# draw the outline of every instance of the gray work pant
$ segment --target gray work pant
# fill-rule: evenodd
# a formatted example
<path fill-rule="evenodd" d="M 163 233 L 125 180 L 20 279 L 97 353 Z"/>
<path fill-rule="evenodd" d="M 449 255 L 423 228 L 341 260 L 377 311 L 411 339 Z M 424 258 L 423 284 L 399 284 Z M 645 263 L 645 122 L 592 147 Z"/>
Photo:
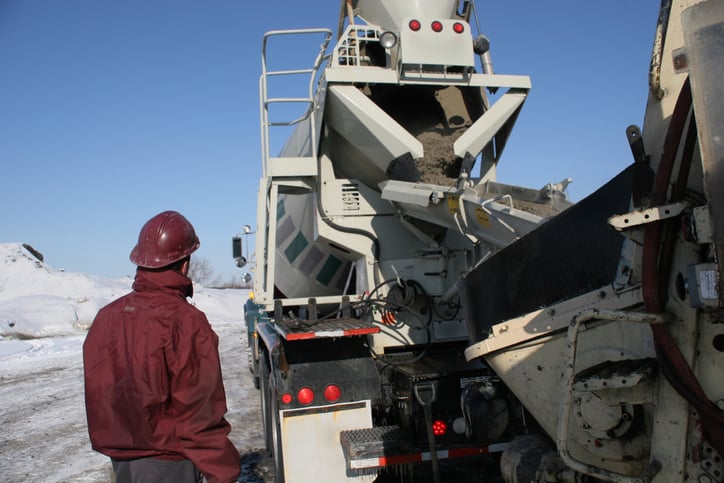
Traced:
<path fill-rule="evenodd" d="M 200 483 L 204 481 L 202 475 L 191 461 L 187 460 L 163 460 L 151 458 L 140 458 L 131 460 L 122 460 L 112 459 L 112 464 L 116 479 L 116 483 Z"/>

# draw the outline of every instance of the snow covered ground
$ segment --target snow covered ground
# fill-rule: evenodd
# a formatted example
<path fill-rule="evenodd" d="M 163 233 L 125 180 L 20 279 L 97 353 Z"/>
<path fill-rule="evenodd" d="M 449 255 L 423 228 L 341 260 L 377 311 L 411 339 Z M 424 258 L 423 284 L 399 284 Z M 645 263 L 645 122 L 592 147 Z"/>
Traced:
<path fill-rule="evenodd" d="M 9 482 L 54 482 L 113 481 L 109 460 L 91 449 L 85 421 L 82 370 L 82 344 L 88 327 L 100 307 L 131 290 L 132 278 L 108 279 L 54 269 L 36 256 L 33 249 L 19 244 L 0 244 L 0 429 L 0 479 Z M 220 352 L 229 409 L 227 417 L 232 425 L 231 438 L 242 454 L 242 464 L 246 459 L 241 481 L 261 482 L 265 479 L 255 474 L 254 466 L 263 458 L 258 450 L 264 443 L 259 415 L 259 396 L 252 383 L 247 364 L 242 310 L 248 291 L 208 289 L 196 286 L 192 302 L 205 312 L 220 339 Z"/>

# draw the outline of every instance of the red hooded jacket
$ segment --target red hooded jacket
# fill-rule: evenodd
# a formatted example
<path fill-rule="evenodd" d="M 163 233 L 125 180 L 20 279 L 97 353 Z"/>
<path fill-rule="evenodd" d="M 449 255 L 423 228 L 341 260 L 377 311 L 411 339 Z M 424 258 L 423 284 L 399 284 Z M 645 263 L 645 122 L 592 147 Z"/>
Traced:
<path fill-rule="evenodd" d="M 240 473 L 240 456 L 228 437 L 231 427 L 224 417 L 227 408 L 218 352 L 218 337 L 212 329 L 204 313 L 187 302 L 193 291 L 190 278 L 171 270 L 157 272 L 138 269 L 132 292 L 111 303 L 99 311 L 88 333 L 83 346 L 86 409 L 89 434 L 93 449 L 113 458 L 159 457 L 163 459 L 187 459 L 193 462 L 210 482 L 232 482 Z"/>

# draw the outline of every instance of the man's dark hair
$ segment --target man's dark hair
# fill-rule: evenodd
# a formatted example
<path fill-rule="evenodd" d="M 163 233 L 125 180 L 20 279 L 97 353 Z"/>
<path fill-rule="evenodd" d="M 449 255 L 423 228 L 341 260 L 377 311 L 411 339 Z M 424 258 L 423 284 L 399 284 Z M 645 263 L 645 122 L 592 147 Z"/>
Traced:
<path fill-rule="evenodd" d="M 172 270 L 179 272 L 181 272 L 182 267 L 185 262 L 188 261 L 190 262 L 190 255 L 189 255 L 176 262 L 172 263 L 166 268 Z"/>
<path fill-rule="evenodd" d="M 140 270 L 152 272 L 161 272 L 171 270 L 181 273 L 182 267 L 185 261 L 190 261 L 191 256 L 189 255 L 171 264 L 162 267 L 156 268 L 136 267 Z"/>

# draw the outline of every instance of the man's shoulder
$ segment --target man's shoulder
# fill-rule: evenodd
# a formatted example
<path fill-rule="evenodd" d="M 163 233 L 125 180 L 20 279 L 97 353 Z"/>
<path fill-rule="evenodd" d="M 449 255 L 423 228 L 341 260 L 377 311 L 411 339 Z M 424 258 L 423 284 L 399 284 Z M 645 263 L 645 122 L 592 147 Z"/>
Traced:
<path fill-rule="evenodd" d="M 197 325 L 199 323 L 208 325 L 208 320 L 206 314 L 192 303 L 187 301 L 184 304 L 183 312 L 188 319 Z"/>
<path fill-rule="evenodd" d="M 130 292 L 115 299 L 111 301 L 104 306 L 99 309 L 98 313 L 99 315 L 104 313 L 115 312 L 123 307 L 128 304 L 128 299 L 134 292 Z"/>

